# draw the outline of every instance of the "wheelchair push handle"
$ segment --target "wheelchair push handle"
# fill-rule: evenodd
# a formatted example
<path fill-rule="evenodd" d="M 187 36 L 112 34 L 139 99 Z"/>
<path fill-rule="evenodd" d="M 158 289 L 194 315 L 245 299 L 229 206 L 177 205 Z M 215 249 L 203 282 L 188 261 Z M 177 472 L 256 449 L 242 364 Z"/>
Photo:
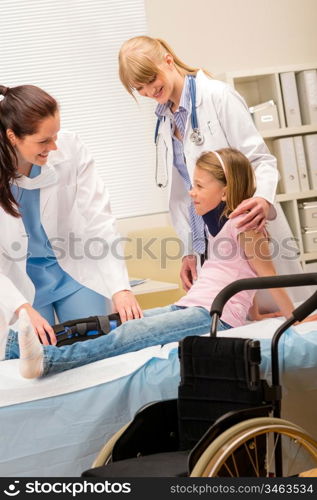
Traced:
<path fill-rule="evenodd" d="M 238 280 L 228 285 L 217 294 L 211 305 L 210 314 L 212 316 L 211 335 L 216 335 L 217 329 L 218 318 L 220 318 L 225 304 L 232 296 L 241 291 L 246 290 L 251 290 L 288 287 L 317 285 L 317 273 L 300 273 L 300 274 L 276 276 L 251 278 Z M 293 311 L 292 316 L 294 321 L 301 321 L 317 308 L 317 290 L 311 297 Z"/>
<path fill-rule="evenodd" d="M 302 304 L 295 309 L 292 313 L 293 318 L 297 321 L 301 321 L 311 314 L 317 307 L 317 290 L 315 293 Z"/>
<path fill-rule="evenodd" d="M 221 315 L 225 304 L 232 296 L 241 291 L 246 290 L 252 290 L 272 288 L 293 287 L 298 286 L 317 285 L 317 273 L 300 273 L 300 274 L 276 276 L 251 278 L 238 280 L 228 285 L 218 293 L 212 303 L 210 311 L 210 315 L 217 313 L 220 317 Z"/>

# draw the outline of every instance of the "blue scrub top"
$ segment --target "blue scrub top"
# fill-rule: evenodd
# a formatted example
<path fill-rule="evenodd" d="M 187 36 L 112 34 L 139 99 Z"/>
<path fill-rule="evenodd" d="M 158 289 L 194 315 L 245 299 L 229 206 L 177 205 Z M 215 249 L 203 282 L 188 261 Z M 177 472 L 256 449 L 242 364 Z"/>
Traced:
<path fill-rule="evenodd" d="M 35 296 L 33 305 L 36 309 L 53 303 L 79 290 L 82 286 L 60 267 L 54 253 L 49 240 L 41 223 L 40 212 L 40 189 L 26 189 L 12 185 L 11 189 L 19 208 L 28 238 L 28 255 L 26 265 L 26 271 L 35 286 Z M 41 167 L 33 164 L 30 174 L 30 179 L 39 175 L 41 171 Z"/>

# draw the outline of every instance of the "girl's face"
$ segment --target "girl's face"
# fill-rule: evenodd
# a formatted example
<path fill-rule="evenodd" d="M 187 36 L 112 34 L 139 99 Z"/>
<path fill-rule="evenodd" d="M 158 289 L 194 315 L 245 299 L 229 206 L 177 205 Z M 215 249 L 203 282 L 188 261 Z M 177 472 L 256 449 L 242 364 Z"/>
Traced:
<path fill-rule="evenodd" d="M 148 97 L 153 99 L 160 104 L 164 104 L 169 101 L 176 102 L 182 89 L 184 78 L 179 74 L 175 68 L 172 56 L 167 55 L 165 60 L 160 64 L 158 64 L 159 72 L 153 76 L 153 78 L 147 83 L 136 83 L 135 88 L 140 95 L 144 97 Z"/>
<path fill-rule="evenodd" d="M 217 207 L 221 201 L 225 201 L 226 187 L 209 172 L 198 167 L 195 167 L 194 176 L 194 183 L 193 187 L 189 192 L 194 204 L 196 213 L 202 215 Z"/>
<path fill-rule="evenodd" d="M 15 148 L 17 152 L 19 164 L 28 164 L 42 166 L 47 163 L 49 152 L 57 149 L 56 142 L 57 138 L 57 134 L 60 128 L 60 117 L 58 111 L 54 116 L 50 116 L 42 120 L 39 125 L 37 132 L 31 135 L 26 135 L 21 139 L 16 136 L 11 129 L 7 129 L 7 135 L 11 143 Z"/>

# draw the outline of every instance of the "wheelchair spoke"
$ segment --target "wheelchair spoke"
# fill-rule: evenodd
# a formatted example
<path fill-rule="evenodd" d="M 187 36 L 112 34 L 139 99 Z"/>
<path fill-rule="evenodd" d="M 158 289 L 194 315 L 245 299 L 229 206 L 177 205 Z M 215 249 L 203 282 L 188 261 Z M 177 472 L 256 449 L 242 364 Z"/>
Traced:
<path fill-rule="evenodd" d="M 223 465 L 227 470 L 231 478 L 232 477 L 236 477 L 231 471 L 231 470 L 228 465 L 226 461 Z"/>
<path fill-rule="evenodd" d="M 233 460 L 236 473 L 236 477 L 239 477 L 239 472 L 235 458 L 234 454 L 233 452 L 232 458 Z"/>
<path fill-rule="evenodd" d="M 259 473 L 257 455 L 257 443 L 255 438 L 253 441 L 252 439 L 252 443 L 244 443 L 244 446 L 248 456 L 249 456 L 250 462 L 252 466 L 255 473 L 256 477 L 259 477 Z M 255 452 L 256 462 L 256 466 L 250 452 L 250 446 L 251 446 L 253 445 Z"/>
<path fill-rule="evenodd" d="M 271 436 L 273 440 L 273 447 L 271 455 L 269 460 L 267 464 L 267 475 L 269 475 L 275 456 L 276 447 L 279 439 L 280 439 L 280 435 L 278 434 L 276 438 L 274 439 L 275 434 L 272 435 L 272 433 L 267 433 L 267 449 L 269 452 L 269 442 L 270 436 Z M 274 475 L 275 477 L 275 472 Z"/>
<path fill-rule="evenodd" d="M 289 473 L 291 476 L 291 471 L 295 470 L 296 465 L 300 459 L 304 459 L 302 458 L 304 457 L 300 456 L 302 450 L 302 446 L 300 442 L 295 439 L 293 439 L 289 441 L 288 452 L 288 456 L 292 459 L 289 461 L 288 468 Z M 310 464 L 308 464 L 309 468 Z"/>

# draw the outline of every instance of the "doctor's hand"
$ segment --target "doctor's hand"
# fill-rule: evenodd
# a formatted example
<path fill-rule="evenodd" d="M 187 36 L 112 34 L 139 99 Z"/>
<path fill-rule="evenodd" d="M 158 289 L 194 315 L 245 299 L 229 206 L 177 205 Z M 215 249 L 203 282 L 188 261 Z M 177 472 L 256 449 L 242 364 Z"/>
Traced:
<path fill-rule="evenodd" d="M 259 232 L 263 231 L 268 217 L 271 205 L 268 201 L 263 198 L 259 197 L 253 197 L 245 200 L 241 203 L 238 206 L 229 216 L 230 219 L 235 217 L 239 215 L 245 214 L 241 220 L 237 225 L 238 228 L 242 229 L 243 232 L 250 230 L 255 230 Z"/>
<path fill-rule="evenodd" d="M 197 260 L 195 255 L 189 255 L 184 257 L 183 257 L 181 270 L 180 272 L 180 276 L 182 283 L 183 289 L 187 292 L 191 287 L 193 283 L 197 278 Z"/>
<path fill-rule="evenodd" d="M 134 319 L 138 319 L 143 317 L 143 313 L 133 293 L 129 290 L 123 290 L 114 294 L 112 297 L 113 304 L 115 311 L 119 313 L 122 324 L 128 320 Z"/>
<path fill-rule="evenodd" d="M 55 345 L 57 341 L 54 331 L 51 326 L 44 317 L 41 316 L 30 304 L 26 303 L 21 306 L 15 311 L 18 316 L 20 310 L 24 308 L 28 314 L 31 322 L 34 328 L 35 333 L 39 336 L 40 342 L 44 345 Z"/>

